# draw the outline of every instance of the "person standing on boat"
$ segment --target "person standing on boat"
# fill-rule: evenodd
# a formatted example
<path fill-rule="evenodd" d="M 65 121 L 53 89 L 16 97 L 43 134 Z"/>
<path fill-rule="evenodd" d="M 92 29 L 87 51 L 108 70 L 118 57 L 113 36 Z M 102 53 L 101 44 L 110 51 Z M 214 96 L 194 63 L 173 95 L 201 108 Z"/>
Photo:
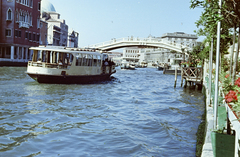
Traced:
<path fill-rule="evenodd" d="M 59 61 L 59 65 L 63 65 L 62 61 L 60 59 Z"/>
<path fill-rule="evenodd" d="M 109 65 L 108 61 L 109 60 L 105 59 L 104 65 L 107 66 Z"/>

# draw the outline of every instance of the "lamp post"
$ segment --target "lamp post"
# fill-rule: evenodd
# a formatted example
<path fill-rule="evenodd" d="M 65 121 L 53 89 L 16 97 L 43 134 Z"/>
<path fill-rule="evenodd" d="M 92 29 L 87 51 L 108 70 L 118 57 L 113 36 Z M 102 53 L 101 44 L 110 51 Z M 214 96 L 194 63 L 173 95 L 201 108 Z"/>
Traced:
<path fill-rule="evenodd" d="M 217 129 L 217 120 L 218 104 L 218 92 L 219 76 L 219 68 L 220 52 L 220 35 L 221 25 L 221 21 L 218 21 L 217 30 L 217 42 L 216 57 L 216 67 L 215 86 L 215 90 L 214 105 L 214 124 L 213 128 L 216 129 Z M 222 1 L 222 0 L 219 0 L 219 6 L 221 9 Z M 221 12 L 219 9 L 219 14 L 220 16 Z"/>
<path fill-rule="evenodd" d="M 211 95 L 212 81 L 212 66 L 213 52 L 213 37 L 211 40 L 211 49 L 209 55 L 209 100 L 208 104 L 212 103 L 210 101 Z"/>

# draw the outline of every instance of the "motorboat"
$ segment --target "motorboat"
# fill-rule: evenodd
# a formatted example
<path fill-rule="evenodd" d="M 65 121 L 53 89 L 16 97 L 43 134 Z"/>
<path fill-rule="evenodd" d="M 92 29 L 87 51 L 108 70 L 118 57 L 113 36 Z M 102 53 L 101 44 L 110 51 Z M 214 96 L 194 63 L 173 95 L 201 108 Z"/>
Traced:
<path fill-rule="evenodd" d="M 135 65 L 133 64 L 129 64 L 129 68 L 127 69 L 131 70 L 135 70 Z"/>

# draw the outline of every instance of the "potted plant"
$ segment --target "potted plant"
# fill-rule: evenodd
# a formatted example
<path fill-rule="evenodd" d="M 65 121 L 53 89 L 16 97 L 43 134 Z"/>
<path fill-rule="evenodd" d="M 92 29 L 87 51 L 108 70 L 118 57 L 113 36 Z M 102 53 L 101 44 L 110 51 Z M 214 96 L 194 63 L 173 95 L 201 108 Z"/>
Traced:
<path fill-rule="evenodd" d="M 225 128 L 222 129 L 224 130 L 220 130 L 212 131 L 211 133 L 211 137 L 212 143 L 213 153 L 215 157 L 234 157 L 235 147 L 235 133 L 234 131 L 232 135 L 224 133 L 227 132 Z"/>

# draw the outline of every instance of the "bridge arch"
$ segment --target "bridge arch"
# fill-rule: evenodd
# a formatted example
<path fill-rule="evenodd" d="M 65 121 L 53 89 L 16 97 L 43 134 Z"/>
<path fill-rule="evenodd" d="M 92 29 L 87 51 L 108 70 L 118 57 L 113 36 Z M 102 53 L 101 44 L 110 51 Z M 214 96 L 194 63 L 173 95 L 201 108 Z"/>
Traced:
<path fill-rule="evenodd" d="M 179 53 L 184 53 L 188 55 L 187 52 L 192 50 L 192 48 L 188 45 L 184 45 L 166 40 L 165 39 L 153 38 L 139 38 L 127 37 L 129 38 L 112 39 L 111 41 L 103 42 L 101 43 L 88 46 L 86 47 L 92 48 L 99 49 L 103 51 L 110 51 L 116 49 L 127 47 L 131 47 L 148 48 L 162 48 L 171 50 L 175 51 Z"/>

